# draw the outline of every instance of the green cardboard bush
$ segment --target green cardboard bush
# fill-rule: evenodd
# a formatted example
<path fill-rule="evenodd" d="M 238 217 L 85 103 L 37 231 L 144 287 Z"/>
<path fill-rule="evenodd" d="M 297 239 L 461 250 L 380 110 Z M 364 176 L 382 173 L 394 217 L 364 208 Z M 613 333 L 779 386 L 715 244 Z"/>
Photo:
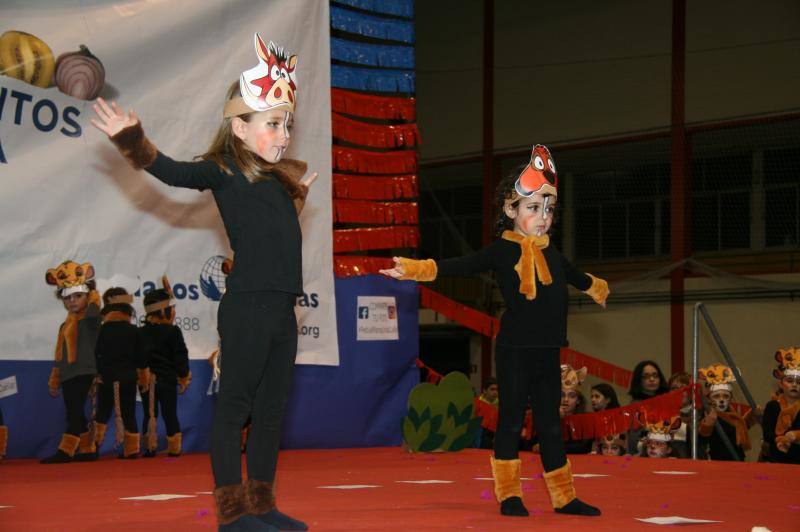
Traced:
<path fill-rule="evenodd" d="M 402 432 L 404 441 L 408 449 L 415 452 L 447 451 L 457 451 L 466 447 L 475 440 L 482 419 L 474 417 L 473 394 L 471 385 L 465 374 L 458 372 L 452 372 L 446 376 L 436 385 L 429 383 L 420 383 L 411 390 L 408 400 L 408 413 L 402 420 Z"/>

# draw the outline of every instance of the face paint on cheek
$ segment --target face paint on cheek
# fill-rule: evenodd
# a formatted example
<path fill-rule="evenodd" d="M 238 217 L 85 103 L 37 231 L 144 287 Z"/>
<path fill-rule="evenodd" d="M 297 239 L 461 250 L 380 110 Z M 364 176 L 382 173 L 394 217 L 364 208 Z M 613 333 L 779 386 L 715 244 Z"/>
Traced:
<path fill-rule="evenodd" d="M 269 142 L 268 135 L 266 132 L 262 132 L 257 134 L 256 141 L 256 151 L 260 156 L 264 156 L 267 149 Z"/>

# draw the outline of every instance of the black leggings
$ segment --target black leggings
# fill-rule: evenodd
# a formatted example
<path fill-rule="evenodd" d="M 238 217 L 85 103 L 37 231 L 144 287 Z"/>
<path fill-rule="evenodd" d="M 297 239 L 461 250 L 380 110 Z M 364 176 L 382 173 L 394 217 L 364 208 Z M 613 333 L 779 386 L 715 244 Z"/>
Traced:
<path fill-rule="evenodd" d="M 95 375 L 80 375 L 69 379 L 61 383 L 63 399 L 65 404 L 67 419 L 67 426 L 66 433 L 76 436 L 88 431 L 88 421 L 85 415 L 85 410 L 86 400 Z"/>
<path fill-rule="evenodd" d="M 165 424 L 167 435 L 172 436 L 181 431 L 179 421 L 177 415 L 177 384 L 173 382 L 160 382 L 156 376 L 154 414 L 157 419 L 159 412 L 159 408 Z M 148 425 L 150 417 L 150 396 L 148 391 L 141 394 L 144 413 L 142 433 L 145 434 L 148 432 Z"/>
<path fill-rule="evenodd" d="M 518 458 L 519 440 L 524 421 L 526 407 L 529 399 L 533 413 L 534 427 L 539 439 L 542 463 L 545 471 L 552 471 L 565 465 L 566 457 L 562 436 L 559 409 L 561 397 L 560 361 L 558 348 L 532 348 L 497 345 L 496 352 L 496 366 L 499 395 L 500 393 L 498 428 L 495 436 L 494 451 L 496 459 L 509 460 Z"/>
<path fill-rule="evenodd" d="M 211 434 L 211 458 L 216 487 L 240 484 L 242 479 L 241 466 L 241 430 L 248 416 L 252 416 L 252 426 L 249 434 L 246 453 L 248 478 L 272 483 L 275 475 L 283 416 L 291 383 L 297 350 L 297 325 L 294 311 L 295 295 L 282 292 L 230 292 L 225 294 L 219 307 L 218 328 L 221 340 L 222 359 L 220 387 L 215 410 Z"/>
<path fill-rule="evenodd" d="M 120 410 L 123 423 L 126 432 L 133 433 L 138 433 L 137 428 L 135 411 L 136 397 L 136 383 L 133 379 L 132 381 L 119 381 Z M 109 379 L 103 379 L 103 383 L 98 388 L 98 403 L 96 415 L 96 421 L 99 423 L 107 424 L 114 409 L 114 383 Z"/>

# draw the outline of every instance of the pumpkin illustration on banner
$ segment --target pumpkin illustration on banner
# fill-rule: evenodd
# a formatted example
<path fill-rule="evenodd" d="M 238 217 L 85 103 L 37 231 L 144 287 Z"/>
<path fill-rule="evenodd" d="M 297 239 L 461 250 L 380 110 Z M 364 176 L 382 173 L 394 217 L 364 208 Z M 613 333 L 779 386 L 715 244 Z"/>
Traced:
<path fill-rule="evenodd" d="M 60 54 L 56 60 L 50 47 L 40 37 L 21 31 L 6 31 L 0 38 L 0 74 L 15 78 L 41 88 L 48 88 L 55 84 L 61 92 L 72 97 L 84 100 L 92 100 L 98 96 L 105 84 L 105 70 L 102 63 L 86 46 L 81 44 L 78 50 Z"/>
<path fill-rule="evenodd" d="M 465 375 L 459 372 L 451 372 L 436 385 L 429 383 L 420 383 L 411 390 L 408 400 L 408 413 L 402 420 L 402 431 L 404 443 L 409 451 L 416 452 L 447 451 L 460 451 L 475 441 L 482 418 L 474 417 L 473 408 L 473 392 L 471 384 Z"/>
<path fill-rule="evenodd" d="M 7 31 L 0 36 L 0 74 L 15 78 L 35 86 L 45 88 L 50 86 L 55 68 L 55 60 L 51 49 L 44 41 L 31 34 L 18 31 Z"/>

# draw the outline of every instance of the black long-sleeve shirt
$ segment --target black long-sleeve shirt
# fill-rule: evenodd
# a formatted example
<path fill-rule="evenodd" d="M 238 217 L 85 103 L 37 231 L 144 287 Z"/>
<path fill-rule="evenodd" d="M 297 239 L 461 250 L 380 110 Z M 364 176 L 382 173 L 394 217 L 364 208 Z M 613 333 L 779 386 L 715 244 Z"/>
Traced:
<path fill-rule="evenodd" d="M 779 415 L 781 411 L 781 406 L 779 402 L 771 399 L 765 406 L 762 419 L 763 437 L 764 441 L 769 445 L 769 461 L 774 462 L 789 463 L 800 464 L 800 445 L 793 443 L 786 454 L 778 449 L 775 443 L 776 436 L 775 431 Z M 800 430 L 800 415 L 796 415 L 789 430 L 791 431 Z"/>
<path fill-rule="evenodd" d="M 291 198 L 278 179 L 272 178 L 252 183 L 228 160 L 233 175 L 226 174 L 216 163 L 209 161 L 177 162 L 159 152 L 154 163 L 145 170 L 168 185 L 201 190 L 211 189 L 223 221 L 234 255 L 234 267 L 226 281 L 226 290 L 232 292 L 259 291 L 279 291 L 302 295 L 302 236 L 296 211 Z"/>
<path fill-rule="evenodd" d="M 139 330 L 142 348 L 146 358 L 146 362 L 151 372 L 156 373 L 157 381 L 167 384 L 177 384 L 177 379 L 185 377 L 189 374 L 189 364 L 188 353 L 181 330 L 177 326 L 169 324 L 163 324 L 145 323 Z"/>
<path fill-rule="evenodd" d="M 537 296 L 532 300 L 528 300 L 519 292 L 520 278 L 514 268 L 521 256 L 521 247 L 519 243 L 498 239 L 481 250 L 467 256 L 437 261 L 438 275 L 469 275 L 493 270 L 507 307 L 501 319 L 501 326 L 497 338 L 497 344 L 519 347 L 562 347 L 568 345 L 566 334 L 568 301 L 567 283 L 582 291 L 589 289 L 593 280 L 569 262 L 552 244 L 542 250 L 553 280 L 550 285 L 544 285 L 536 278 Z"/>
<path fill-rule="evenodd" d="M 141 346 L 139 329 L 129 322 L 121 321 L 110 321 L 103 324 L 100 328 L 95 349 L 97 369 L 103 379 L 104 383 L 109 385 L 114 381 L 137 381 L 137 369 L 146 367 L 146 360 Z"/>

